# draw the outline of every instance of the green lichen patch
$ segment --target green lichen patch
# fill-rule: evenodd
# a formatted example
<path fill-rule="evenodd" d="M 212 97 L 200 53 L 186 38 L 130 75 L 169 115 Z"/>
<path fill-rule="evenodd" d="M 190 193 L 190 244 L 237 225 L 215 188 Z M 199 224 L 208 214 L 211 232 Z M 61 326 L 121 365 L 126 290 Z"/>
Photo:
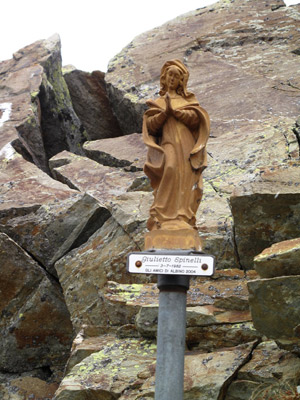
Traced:
<path fill-rule="evenodd" d="M 153 365 L 155 361 L 156 346 L 153 342 L 140 339 L 111 339 L 101 351 L 94 353 L 75 366 L 71 371 L 64 379 L 60 387 L 57 399 L 64 398 L 59 395 L 63 396 L 63 392 L 77 390 L 93 390 L 97 392 L 104 391 L 104 393 L 109 393 L 120 396 L 125 389 L 142 386 L 143 380 L 143 376 L 148 377 L 152 375 L 154 371 Z"/>
<path fill-rule="evenodd" d="M 155 284 L 119 284 L 115 282 L 111 282 L 106 289 L 106 297 L 109 301 L 121 303 L 125 303 L 127 305 L 140 305 L 144 306 L 148 304 L 153 304 L 156 298 L 158 303 L 158 290 Z"/>

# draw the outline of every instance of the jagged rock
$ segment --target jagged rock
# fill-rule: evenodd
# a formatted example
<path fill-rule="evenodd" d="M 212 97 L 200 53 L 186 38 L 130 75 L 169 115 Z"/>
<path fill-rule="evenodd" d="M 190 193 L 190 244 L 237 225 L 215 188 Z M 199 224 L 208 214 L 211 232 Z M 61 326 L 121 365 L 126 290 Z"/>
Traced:
<path fill-rule="evenodd" d="M 12 60 L 5 61 L 0 64 L 0 70 L 2 75 L 1 86 L 1 101 L 0 109 L 5 111 L 5 121 L 0 123 L 1 137 L 1 149 L 11 143 L 15 149 L 21 153 L 26 159 L 31 160 L 40 168 L 49 173 L 47 159 L 62 150 L 69 149 L 76 153 L 80 153 L 82 143 L 86 140 L 81 131 L 81 124 L 73 109 L 68 90 L 61 72 L 60 40 L 57 34 L 48 39 L 38 41 L 16 52 Z"/>
<path fill-rule="evenodd" d="M 250 308 L 254 324 L 257 330 L 265 335 L 269 338 L 276 339 L 295 339 L 299 340 L 300 299 L 299 295 L 300 291 L 300 276 L 285 276 L 266 279 L 261 279 L 250 281 L 248 283 Z"/>
<path fill-rule="evenodd" d="M 125 339 L 121 340 L 116 338 L 107 338 L 106 343 L 99 344 L 100 349 L 86 358 L 74 367 L 68 375 L 63 380 L 56 394 L 55 399 L 84 399 L 87 393 L 92 390 L 99 397 L 101 393 L 104 398 L 108 398 L 118 397 L 125 391 L 130 388 L 135 388 L 140 386 L 144 379 L 152 375 L 154 371 L 155 355 L 156 347 L 152 342 L 139 339 Z"/>
<path fill-rule="evenodd" d="M 53 56 L 45 60 L 42 65 L 45 72 L 40 90 L 39 97 L 41 108 L 41 125 L 47 157 L 48 159 L 62 150 L 69 150 L 77 154 L 83 154 L 81 146 L 86 139 L 83 128 L 80 121 L 74 111 L 66 83 L 62 75 L 61 60 L 61 46 L 59 37 L 57 35 L 49 39 L 53 49 Z"/>
<path fill-rule="evenodd" d="M 52 173 L 57 179 L 67 184 L 72 188 L 82 191 L 87 191 L 102 203 L 108 206 L 116 196 L 120 195 L 130 189 L 136 179 L 144 175 L 143 172 L 127 172 L 120 168 L 115 168 L 102 165 L 88 158 L 80 156 L 65 151 L 58 154 L 51 159 L 49 163 Z"/>
<path fill-rule="evenodd" d="M 52 179 L 32 164 L 27 162 L 13 150 L 8 158 L 0 158 L 1 173 L 0 178 L 3 195 L 0 205 L 0 231 L 7 233 L 21 246 L 47 268 L 51 274 L 56 275 L 54 263 L 72 248 L 78 246 L 87 240 L 89 236 L 97 230 L 110 215 L 107 209 L 99 205 L 96 199 L 89 195 L 72 190 L 66 186 Z"/>
<path fill-rule="evenodd" d="M 104 289 L 104 297 L 107 309 L 111 316 L 110 319 L 113 319 L 116 325 L 118 325 L 134 323 L 136 316 L 141 308 L 149 306 L 150 307 L 158 307 L 158 292 L 157 285 L 152 283 L 150 284 L 139 284 L 135 283 L 131 284 L 120 284 L 113 281 L 109 281 Z M 126 314 L 126 320 L 119 317 Z"/>
<path fill-rule="evenodd" d="M 97 352 L 102 350 L 105 348 L 106 344 L 112 342 L 116 337 L 112 334 L 99 334 L 96 336 L 89 337 L 87 334 L 87 327 L 84 327 L 78 334 L 74 340 L 70 357 L 66 366 L 66 374 L 68 374 L 72 369 L 75 366 L 90 355 Z"/>
<path fill-rule="evenodd" d="M 72 196 L 76 196 L 78 193 L 57 181 L 51 178 L 31 163 L 24 160 L 14 149 L 11 145 L 7 145 L 5 152 L 0 152 L 0 172 L 1 194 L 0 202 L 2 215 L 8 215 L 13 216 L 24 215 L 38 209 L 41 205 L 51 201 L 62 201 Z"/>
<path fill-rule="evenodd" d="M 77 333 L 83 324 L 101 326 L 109 324 L 109 316 L 103 296 L 103 289 L 109 280 L 114 280 L 124 283 L 131 283 L 137 281 L 144 282 L 149 279 L 145 276 L 136 277 L 126 272 L 126 257 L 130 252 L 139 250 L 136 244 L 118 223 L 113 218 L 109 218 L 100 229 L 93 234 L 87 242 L 80 247 L 71 251 L 65 256 L 58 261 L 55 265 L 59 279 L 63 289 L 66 302 L 71 315 L 71 319 Z M 128 323 L 126 311 L 120 310 L 122 324 Z M 117 315 L 119 310 L 112 310 L 113 319 Z"/>
<path fill-rule="evenodd" d="M 2 400 L 19 400 L 28 399 L 45 400 L 52 399 L 58 387 L 58 383 L 47 383 L 47 382 L 35 377 L 24 376 L 19 378 L 12 379 L 6 384 L 0 384 L 0 394 Z"/>
<path fill-rule="evenodd" d="M 300 275 L 300 238 L 296 238 L 298 239 L 289 240 L 277 243 L 266 249 L 261 253 L 254 258 L 254 264 L 255 268 L 259 275 L 263 278 L 270 278 L 280 276 Z"/>
<path fill-rule="evenodd" d="M 207 351 L 208 352 L 216 349 L 237 346 L 240 344 L 262 339 L 262 334 L 255 329 L 252 322 L 241 322 L 239 323 L 235 323 L 217 324 L 208 326 L 192 327 L 188 327 L 186 333 L 186 340 L 190 349 L 195 350 Z"/>
<path fill-rule="evenodd" d="M 0 354 L 0 367 L 1 371 L 19 372 L 41 367 L 63 364 L 67 361 L 73 333 L 69 314 L 62 295 L 60 286 L 21 248 L 11 239 L 6 235 L 0 232 L 0 263 L 1 267 L 0 292 L 0 306 L 1 316 L 0 329 L 1 333 Z"/>
<path fill-rule="evenodd" d="M 300 349 L 299 330 L 300 328 L 298 324 L 294 329 L 294 332 L 297 337 L 297 338 L 282 339 L 282 338 L 276 340 L 277 345 L 282 349 L 286 350 L 297 355 L 299 358 L 300 354 Z"/>
<path fill-rule="evenodd" d="M 214 280 L 193 281 L 187 296 L 187 343 L 191 347 L 208 351 L 220 347 L 227 347 L 254 340 L 262 336 L 253 327 L 248 307 L 246 281 L 241 271 L 219 271 Z M 158 308 L 158 290 L 155 284 L 119 284 L 115 282 L 109 282 L 106 286 L 104 293 L 106 308 L 110 319 L 114 325 L 131 324 L 134 320 L 138 332 L 145 337 L 155 338 L 157 330 Z M 126 336 L 125 326 L 122 335 Z M 129 329 L 131 336 L 133 330 Z"/>
<path fill-rule="evenodd" d="M 260 382 L 275 383 L 277 379 L 297 381 L 300 377 L 300 359 L 294 355 L 287 351 L 281 350 L 274 341 L 261 342 L 254 351 L 251 360 L 239 370 L 237 378 L 244 380 L 251 380 Z"/>
<path fill-rule="evenodd" d="M 247 400 L 251 399 L 251 396 L 254 391 L 260 386 L 260 383 L 251 381 L 245 381 L 240 380 L 236 381 L 233 381 L 229 387 L 228 391 L 225 398 L 227 400 Z"/>
<path fill-rule="evenodd" d="M 19 60 L 11 60 L 0 63 L 0 69 L 3 74 L 1 82 L 1 99 L 0 108 L 1 112 L 0 129 L 0 148 L 2 153 L 8 151 L 10 143 L 27 157 L 35 162 L 37 166 L 46 171 L 48 170 L 45 151 L 42 134 L 40 128 L 40 118 L 38 112 L 39 103 L 36 99 L 32 99 L 30 93 L 34 93 L 38 92 L 42 79 L 43 69 L 40 65 L 36 64 L 19 69 L 17 66 Z"/>
<path fill-rule="evenodd" d="M 65 374 L 68 374 L 72 369 L 72 368 L 90 355 L 103 349 L 107 343 L 111 343 L 116 337 L 119 339 L 124 339 L 130 337 L 128 336 L 121 338 L 118 334 L 118 330 L 115 330 L 110 327 L 105 328 L 101 327 L 89 326 L 85 325 L 79 332 L 73 342 L 71 353 L 67 364 L 65 370 Z M 136 336 L 139 340 L 140 340 L 140 336 Z M 105 333 L 109 331 L 109 333 Z"/>
<path fill-rule="evenodd" d="M 142 251 L 144 248 L 144 237 L 146 230 L 146 223 L 149 217 L 149 210 L 153 200 L 153 194 L 141 191 L 137 191 L 135 192 L 129 192 L 117 197 L 110 205 L 110 211 L 113 217 L 128 234 Z"/>
<path fill-rule="evenodd" d="M 191 299 L 189 302 L 189 296 L 187 302 L 191 305 L 196 302 L 200 304 L 213 304 L 217 307 L 227 310 L 234 310 L 243 311 L 249 309 L 248 300 L 247 279 L 243 278 L 230 279 L 231 277 L 229 274 L 229 279 L 225 276 L 220 275 L 219 279 L 213 280 L 198 279 L 197 283 L 194 287 L 193 283 L 190 288 L 190 293 Z"/>
<path fill-rule="evenodd" d="M 98 71 L 94 71 L 90 73 L 74 69 L 64 72 L 64 78 L 68 87 L 72 101 L 73 106 L 76 113 L 80 119 L 85 129 L 88 140 L 95 140 L 109 137 L 110 138 L 123 135 L 116 118 L 112 112 L 106 92 L 106 85 L 104 79 L 105 73 Z"/>
<path fill-rule="evenodd" d="M 236 188 L 230 200 L 234 223 L 235 231 L 235 238 L 240 261 L 241 265 L 246 268 L 253 268 L 253 258 L 273 243 L 295 238 L 299 237 L 300 215 L 299 211 L 300 205 L 300 188 L 299 184 L 300 174 L 299 161 L 263 169 L 258 172 L 254 180 L 242 186 Z"/>
<path fill-rule="evenodd" d="M 245 342 L 249 342 L 262 336 L 252 328 L 252 324 L 246 323 L 251 321 L 251 316 L 249 311 L 226 311 L 209 305 L 207 306 L 201 306 L 187 307 L 187 330 L 186 339 L 188 346 L 207 351 L 222 347 L 231 347 Z M 137 329 L 142 336 L 152 338 L 156 337 L 157 332 L 158 310 L 158 306 L 142 306 L 136 317 L 136 325 Z"/>
<path fill-rule="evenodd" d="M 288 387 L 289 383 L 298 383 L 300 376 L 300 361 L 298 357 L 286 351 L 279 349 L 274 341 L 260 343 L 253 352 L 251 360 L 247 363 L 238 371 L 236 379 L 230 385 L 225 398 L 227 400 L 249 400 L 255 392 L 257 396 L 260 390 L 262 392 L 267 388 L 274 386 L 280 385 Z"/>
<path fill-rule="evenodd" d="M 238 270 L 233 271 L 218 271 L 219 273 L 214 280 L 204 278 L 191 281 L 191 286 L 187 294 L 187 306 L 191 307 L 212 305 L 223 310 L 241 312 L 249 310 L 248 300 L 247 281 Z M 158 296 L 159 292 L 156 285 L 152 283 L 146 284 L 122 284 L 115 282 L 108 282 L 104 295 L 107 300 L 114 305 L 114 309 L 117 314 L 119 309 L 123 310 L 126 308 L 132 309 L 131 314 L 135 315 L 140 308 L 149 306 L 154 307 L 158 307 Z"/>
<path fill-rule="evenodd" d="M 118 138 L 110 139 L 95 140 L 91 142 L 86 142 L 83 147 L 88 157 L 104 165 L 115 167 L 128 167 L 127 170 L 142 170 L 146 159 L 147 149 L 143 141 L 141 134 L 133 133 L 134 134 L 123 136 Z"/>
<path fill-rule="evenodd" d="M 153 398 L 154 390 L 155 356 L 156 347 L 153 343 L 139 339 L 125 339 L 107 338 L 106 346 L 100 338 L 98 351 L 92 354 L 75 366 L 63 380 L 56 394 L 55 400 L 83 399 L 91 391 L 97 395 L 109 398 L 116 396 L 121 399 L 135 399 L 139 397 Z M 200 353 L 196 352 L 186 353 L 185 370 L 185 382 L 184 386 L 185 396 L 201 397 L 206 400 L 218 399 L 232 377 L 249 356 L 254 344 L 248 345 L 213 353 Z"/>
<path fill-rule="evenodd" d="M 233 324 L 251 321 L 251 315 L 248 310 L 244 311 L 232 310 L 231 311 L 225 310 L 212 306 L 197 306 L 195 307 L 187 307 L 187 327 L 203 326 L 207 326 L 217 324 L 221 324 L 225 323 L 228 324 L 233 323 Z"/>

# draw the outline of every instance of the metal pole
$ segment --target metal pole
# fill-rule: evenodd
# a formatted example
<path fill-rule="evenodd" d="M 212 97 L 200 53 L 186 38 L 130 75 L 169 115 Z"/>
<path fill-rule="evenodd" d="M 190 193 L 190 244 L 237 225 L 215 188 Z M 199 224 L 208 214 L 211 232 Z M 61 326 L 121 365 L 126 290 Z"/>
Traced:
<path fill-rule="evenodd" d="M 185 338 L 186 326 L 186 293 L 189 287 L 189 277 L 175 276 L 167 276 L 158 276 L 158 286 L 160 290 L 159 299 L 158 327 L 157 336 L 157 354 L 156 367 L 155 390 L 155 400 L 183 400 L 184 366 Z"/>

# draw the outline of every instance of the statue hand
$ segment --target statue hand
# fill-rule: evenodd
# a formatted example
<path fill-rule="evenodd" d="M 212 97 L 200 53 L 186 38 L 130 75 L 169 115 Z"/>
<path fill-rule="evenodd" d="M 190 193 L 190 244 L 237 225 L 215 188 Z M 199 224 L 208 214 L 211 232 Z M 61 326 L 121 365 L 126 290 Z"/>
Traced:
<path fill-rule="evenodd" d="M 171 101 L 168 91 L 165 96 L 166 109 L 165 112 L 168 116 L 171 115 L 173 115 L 174 111 L 171 105 Z"/>

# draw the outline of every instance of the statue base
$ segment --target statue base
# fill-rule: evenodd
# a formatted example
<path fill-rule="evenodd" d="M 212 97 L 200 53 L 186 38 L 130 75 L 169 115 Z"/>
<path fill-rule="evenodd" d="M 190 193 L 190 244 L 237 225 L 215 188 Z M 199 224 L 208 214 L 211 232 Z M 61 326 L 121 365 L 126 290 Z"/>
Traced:
<path fill-rule="evenodd" d="M 145 234 L 145 250 L 156 249 L 172 249 L 189 250 L 202 251 L 202 242 L 196 230 L 192 229 L 166 230 L 160 229 L 151 231 Z"/>

